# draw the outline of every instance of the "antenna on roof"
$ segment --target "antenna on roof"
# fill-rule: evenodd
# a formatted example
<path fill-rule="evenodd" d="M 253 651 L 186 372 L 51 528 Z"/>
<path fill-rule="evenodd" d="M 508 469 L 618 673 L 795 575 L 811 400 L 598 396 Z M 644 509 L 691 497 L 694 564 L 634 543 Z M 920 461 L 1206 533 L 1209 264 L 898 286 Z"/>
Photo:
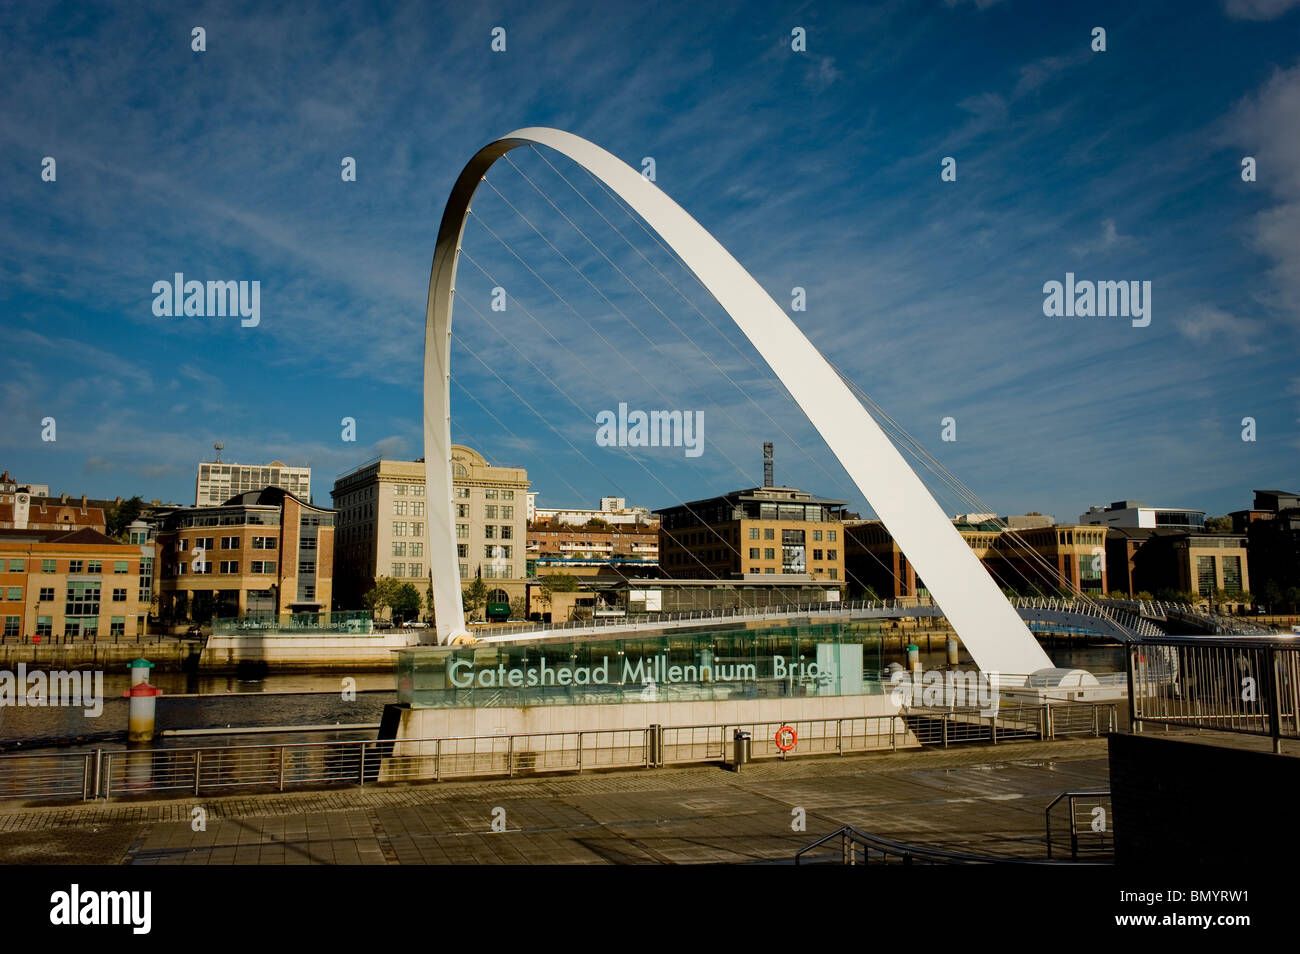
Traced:
<path fill-rule="evenodd" d="M 215 442 L 213 446 L 216 453 L 216 463 L 220 463 L 220 453 L 225 447 L 224 442 Z"/>

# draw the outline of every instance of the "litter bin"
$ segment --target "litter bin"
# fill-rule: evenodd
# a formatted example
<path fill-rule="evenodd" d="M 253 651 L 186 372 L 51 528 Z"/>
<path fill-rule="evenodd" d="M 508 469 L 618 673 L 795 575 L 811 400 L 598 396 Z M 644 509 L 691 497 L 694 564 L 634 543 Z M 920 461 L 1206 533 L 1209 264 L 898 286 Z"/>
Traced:
<path fill-rule="evenodd" d="M 750 760 L 752 740 L 750 732 L 736 730 L 733 735 L 733 770 L 738 771 Z"/>

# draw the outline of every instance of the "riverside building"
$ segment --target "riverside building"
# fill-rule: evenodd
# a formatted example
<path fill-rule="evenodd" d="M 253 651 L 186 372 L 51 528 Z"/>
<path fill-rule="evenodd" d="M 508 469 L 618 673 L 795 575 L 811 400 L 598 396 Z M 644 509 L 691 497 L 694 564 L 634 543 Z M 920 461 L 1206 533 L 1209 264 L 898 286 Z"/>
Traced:
<path fill-rule="evenodd" d="M 169 623 L 206 622 L 214 617 L 242 617 L 251 613 L 277 617 L 287 614 L 318 614 L 331 610 L 336 513 L 305 502 L 279 487 L 267 487 L 230 498 L 221 505 L 176 509 L 165 517 L 154 541 L 158 563 L 155 567 L 162 620 Z M 139 559 L 139 544 L 133 548 Z"/>
<path fill-rule="evenodd" d="M 338 583 L 338 606 L 355 609 L 377 578 L 387 576 L 416 586 L 423 600 L 429 583 L 429 559 L 426 550 L 428 503 L 425 498 L 425 462 L 382 460 L 371 461 L 336 479 L 331 494 L 340 519 L 335 573 Z M 527 594 L 526 546 L 527 472 L 522 468 L 494 466 L 469 446 L 452 445 L 453 507 L 459 575 L 465 583 L 480 577 L 488 588 L 488 603 L 508 603 Z"/>

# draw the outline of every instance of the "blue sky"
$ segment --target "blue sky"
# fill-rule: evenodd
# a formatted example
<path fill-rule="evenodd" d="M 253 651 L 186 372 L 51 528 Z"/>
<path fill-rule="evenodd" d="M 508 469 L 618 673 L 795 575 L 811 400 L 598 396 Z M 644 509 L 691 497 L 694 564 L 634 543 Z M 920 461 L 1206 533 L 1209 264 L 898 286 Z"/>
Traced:
<path fill-rule="evenodd" d="M 57 492 L 192 501 L 195 464 L 223 440 L 226 460 L 311 464 L 318 504 L 337 475 L 374 456 L 421 456 L 420 377 L 429 264 L 442 204 L 459 169 L 480 146 L 522 125 L 557 126 L 590 139 L 636 167 L 654 157 L 657 184 L 707 227 L 784 307 L 803 286 L 808 310 L 791 314 L 821 351 L 994 510 L 1074 517 L 1090 505 L 1123 498 L 1221 513 L 1249 506 L 1251 488 L 1300 485 L 1300 3 L 1287 0 L 1089 4 L 941 1 L 873 4 L 373 4 L 353 10 L 289 4 L 10 5 L 1 10 L 0 303 L 7 346 L 0 354 L 0 466 Z M 763 364 L 689 275 L 579 169 L 554 155 L 523 149 L 491 171 L 466 232 L 455 324 L 453 435 L 498 463 L 526 467 L 544 505 L 592 505 L 607 492 L 653 508 L 761 482 L 761 441 L 775 440 L 778 479 L 870 510 Z M 596 447 L 594 413 L 619 405 L 704 411 L 705 454 Z M 1044 317 L 1042 285 L 1070 271 L 1082 279 L 1152 281 L 1152 323 Z M 152 285 L 178 271 L 188 278 L 261 281 L 261 322 L 154 316 Z M 507 311 L 489 310 L 493 284 L 507 288 Z M 340 181 L 341 157 L 356 157 L 357 182 Z M 1257 158 L 1258 181 L 1241 181 L 1241 157 Z M 40 181 L 42 157 L 57 159 L 57 182 Z M 957 159 L 957 182 L 940 181 L 942 157 Z M 341 441 L 341 418 L 357 419 L 357 442 Z M 490 50 L 492 27 L 506 28 L 507 51 Z M 1090 50 L 1092 27 L 1106 28 L 1107 51 Z M 192 27 L 205 27 L 207 52 L 191 51 Z M 792 28 L 807 30 L 807 52 L 791 51 Z M 42 418 L 57 419 L 57 441 L 41 441 Z M 941 441 L 941 418 L 955 418 L 957 441 Z M 1256 419 L 1257 441 L 1242 441 L 1242 417 Z M 950 513 L 971 508 L 936 486 Z"/>

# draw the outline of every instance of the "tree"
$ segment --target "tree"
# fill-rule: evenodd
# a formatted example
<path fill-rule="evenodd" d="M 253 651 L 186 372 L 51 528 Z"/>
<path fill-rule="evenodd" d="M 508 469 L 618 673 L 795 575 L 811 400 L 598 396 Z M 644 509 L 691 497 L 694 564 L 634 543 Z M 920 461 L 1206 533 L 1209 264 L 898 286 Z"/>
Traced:
<path fill-rule="evenodd" d="M 1207 533 L 1231 533 L 1233 528 L 1233 523 L 1231 518 L 1227 516 L 1220 517 L 1209 517 L 1204 520 L 1204 527 Z"/>
<path fill-rule="evenodd" d="M 466 615 L 472 618 L 477 614 L 478 609 L 486 603 L 488 592 L 488 588 L 481 578 L 476 577 L 462 592 L 463 607 Z"/>
<path fill-rule="evenodd" d="M 527 618 L 527 605 L 524 597 L 516 597 L 510 601 L 510 615 L 512 619 L 522 620 Z"/>
<path fill-rule="evenodd" d="M 138 496 L 134 496 L 107 509 L 106 516 L 106 534 L 115 539 L 119 539 L 125 536 L 127 527 L 140 516 L 143 510 L 143 500 Z"/>
<path fill-rule="evenodd" d="M 425 607 L 429 618 L 433 618 L 435 611 L 435 600 L 433 587 L 430 583 L 427 587 L 425 599 Z"/>
<path fill-rule="evenodd" d="M 398 585 L 392 603 L 394 618 L 400 617 L 404 621 L 413 617 L 418 616 L 421 604 L 421 599 L 417 589 L 410 583 Z"/>
<path fill-rule="evenodd" d="M 380 577 L 375 581 L 375 585 L 363 596 L 363 605 L 374 614 L 379 613 L 384 608 L 393 606 L 400 588 L 399 582 L 390 577 Z"/>

